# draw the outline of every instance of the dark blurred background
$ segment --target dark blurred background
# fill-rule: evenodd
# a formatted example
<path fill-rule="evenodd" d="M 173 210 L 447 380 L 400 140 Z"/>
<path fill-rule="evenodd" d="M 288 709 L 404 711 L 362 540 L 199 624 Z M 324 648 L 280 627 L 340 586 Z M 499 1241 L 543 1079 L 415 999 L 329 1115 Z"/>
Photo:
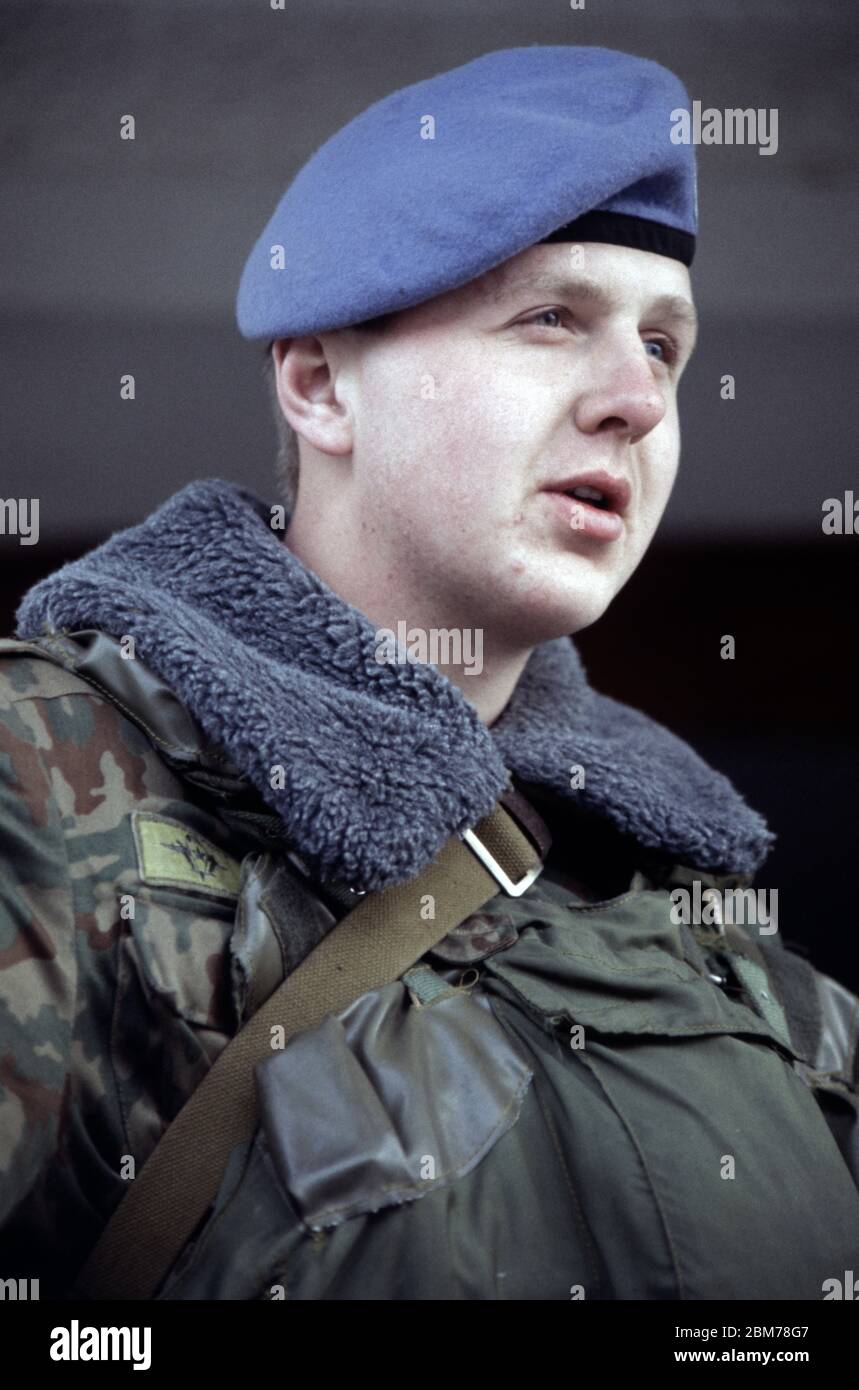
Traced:
<path fill-rule="evenodd" d="M 0 535 L 0 628 L 8 633 L 21 594 L 38 578 L 147 512 L 193 477 L 226 476 L 273 498 L 275 432 L 261 375 L 261 346 L 242 341 L 232 319 L 234 296 L 244 259 L 291 176 L 329 133 L 386 92 L 496 48 L 539 42 L 606 45 L 650 57 L 672 67 L 703 106 L 779 109 L 778 153 L 762 156 L 754 146 L 699 146 L 701 236 L 692 278 L 702 322 L 700 345 L 681 387 L 683 450 L 679 479 L 660 533 L 641 567 L 600 622 L 576 639 L 594 685 L 668 724 L 734 781 L 780 837 L 757 883 L 777 890 L 783 936 L 804 944 L 817 965 L 859 992 L 859 949 L 852 873 L 857 855 L 856 570 L 859 536 L 822 534 L 822 501 L 859 488 L 852 435 L 859 299 L 855 149 L 859 6 L 838 0 L 592 0 L 580 11 L 563 0 L 288 0 L 282 11 L 255 0 L 5 0 L 0 13 L 0 267 L 1 497 L 40 497 L 40 541 L 33 547 Z M 136 376 L 137 400 L 119 400 L 119 377 Z M 120 117 L 135 115 L 136 140 L 119 140 Z M 736 660 L 719 659 L 723 634 L 736 637 Z M 735 377 L 736 400 L 721 400 L 721 377 Z"/>

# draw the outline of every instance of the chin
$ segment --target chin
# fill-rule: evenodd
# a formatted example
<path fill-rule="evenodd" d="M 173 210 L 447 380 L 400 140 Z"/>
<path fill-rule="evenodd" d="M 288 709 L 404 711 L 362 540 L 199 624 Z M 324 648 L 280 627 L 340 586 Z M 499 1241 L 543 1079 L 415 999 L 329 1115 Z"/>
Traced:
<path fill-rule="evenodd" d="M 603 616 L 610 604 L 610 599 L 604 602 L 583 603 L 567 609 L 561 635 L 573 636 L 577 633 L 586 629 L 594 624 Z"/>
<path fill-rule="evenodd" d="M 605 592 L 595 589 L 590 592 L 571 594 L 568 589 L 551 595 L 545 593 L 533 595 L 533 599 L 521 613 L 520 632 L 525 644 L 532 647 L 542 642 L 565 636 L 572 636 L 597 622 L 607 610 L 615 591 Z"/>

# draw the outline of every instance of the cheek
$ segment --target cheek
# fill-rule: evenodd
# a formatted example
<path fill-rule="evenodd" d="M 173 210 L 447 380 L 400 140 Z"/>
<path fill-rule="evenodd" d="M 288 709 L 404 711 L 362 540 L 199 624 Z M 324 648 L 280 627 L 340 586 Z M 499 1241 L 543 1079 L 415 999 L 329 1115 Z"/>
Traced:
<path fill-rule="evenodd" d="M 650 438 L 649 445 L 641 456 L 639 468 L 641 487 L 642 509 L 645 517 L 655 526 L 659 521 L 670 496 L 678 472 L 680 442 L 676 409 L 672 409 Z"/>
<path fill-rule="evenodd" d="M 486 398 L 473 386 L 466 370 L 431 371 L 426 362 L 416 362 L 412 370 L 400 369 L 395 381 L 387 380 L 384 390 L 365 392 L 358 441 L 358 466 L 365 474 L 365 486 L 385 488 L 387 504 L 404 511 L 419 507 L 463 504 L 494 482 L 499 471 L 500 435 L 491 397 Z"/>

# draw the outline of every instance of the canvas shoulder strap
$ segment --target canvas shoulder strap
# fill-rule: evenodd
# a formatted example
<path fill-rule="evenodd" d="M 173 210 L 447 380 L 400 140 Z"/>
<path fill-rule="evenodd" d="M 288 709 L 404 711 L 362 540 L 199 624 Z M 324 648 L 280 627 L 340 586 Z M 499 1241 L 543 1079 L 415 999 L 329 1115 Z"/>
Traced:
<path fill-rule="evenodd" d="M 503 888 L 516 896 L 525 891 L 542 869 L 542 846 L 521 828 L 527 818 L 513 815 L 500 803 L 463 838 L 452 836 L 431 864 L 410 882 L 368 895 L 330 931 L 229 1043 L 164 1134 L 112 1216 L 78 1276 L 73 1296 L 96 1299 L 151 1299 L 214 1201 L 231 1149 L 253 1137 L 258 1118 L 254 1067 L 271 1054 L 273 1036 L 279 1046 L 298 1032 L 309 1029 L 365 993 L 396 980 L 440 940 Z"/>

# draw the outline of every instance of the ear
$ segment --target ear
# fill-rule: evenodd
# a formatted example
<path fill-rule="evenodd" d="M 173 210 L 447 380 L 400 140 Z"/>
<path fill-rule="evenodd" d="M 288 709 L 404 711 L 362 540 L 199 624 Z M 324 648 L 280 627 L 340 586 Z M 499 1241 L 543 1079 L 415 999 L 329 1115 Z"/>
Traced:
<path fill-rule="evenodd" d="M 338 391 L 338 363 L 332 351 L 330 337 L 325 340 L 315 336 L 275 340 L 272 347 L 278 402 L 289 424 L 298 435 L 322 453 L 337 456 L 351 454 L 353 446 L 353 426 L 351 410 Z"/>

